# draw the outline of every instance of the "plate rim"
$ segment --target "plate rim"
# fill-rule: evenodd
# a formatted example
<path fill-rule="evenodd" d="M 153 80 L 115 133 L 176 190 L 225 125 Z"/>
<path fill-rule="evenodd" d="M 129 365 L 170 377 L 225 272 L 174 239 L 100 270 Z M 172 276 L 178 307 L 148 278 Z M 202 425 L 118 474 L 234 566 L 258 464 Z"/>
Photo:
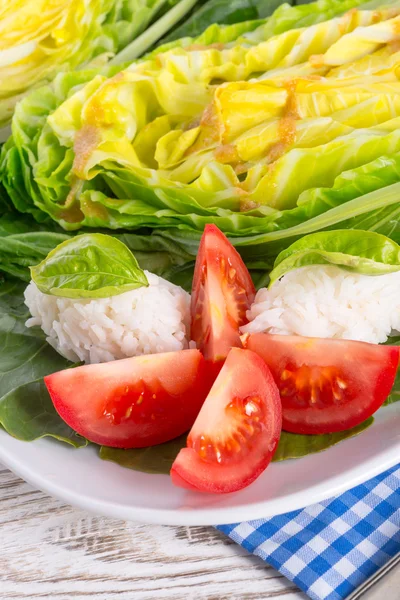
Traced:
<path fill-rule="evenodd" d="M 315 485 L 307 492 L 303 490 L 290 493 L 283 498 L 274 498 L 249 504 L 245 503 L 230 507 L 195 508 L 191 509 L 161 508 L 148 508 L 133 504 L 129 506 L 93 497 L 85 493 L 78 493 L 47 478 L 39 471 L 32 471 L 27 464 L 3 447 L 0 440 L 0 462 L 29 484 L 52 496 L 77 508 L 108 517 L 149 524 L 176 526 L 212 526 L 229 524 L 252 520 L 267 518 L 294 511 L 336 496 L 374 477 L 399 463 L 399 446 L 395 445 L 383 454 L 376 455 L 349 469 L 344 478 L 341 473 L 331 477 L 328 482 L 322 482 Z M 242 516 L 245 511 L 251 511 L 251 519 Z M 277 466 L 284 467 L 284 463 L 276 463 Z M 27 443 L 16 439 L 15 441 L 22 444 Z M 310 493 L 313 497 L 310 503 Z"/>

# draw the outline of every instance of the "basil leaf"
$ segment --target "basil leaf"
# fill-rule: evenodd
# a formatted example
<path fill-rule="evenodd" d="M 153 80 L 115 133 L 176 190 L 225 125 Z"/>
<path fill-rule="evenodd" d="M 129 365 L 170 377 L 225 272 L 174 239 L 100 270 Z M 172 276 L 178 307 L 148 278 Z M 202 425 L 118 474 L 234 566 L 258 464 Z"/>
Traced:
<path fill-rule="evenodd" d="M 0 237 L 0 268 L 3 272 L 28 282 L 30 281 L 29 270 L 29 266 L 34 262 L 40 261 L 58 244 L 68 238 L 64 235 L 50 232 L 36 232 L 34 233 L 29 233 L 10 235 L 6 237 Z"/>
<path fill-rule="evenodd" d="M 18 282 L 1 282 L 0 288 L 0 398 L 13 389 L 23 384 L 34 380 L 56 371 L 66 368 L 71 363 L 57 353 L 46 341 L 43 332 L 38 328 L 27 329 L 24 324 L 29 315 L 29 311 L 24 304 L 23 291 L 26 286 Z"/>
<path fill-rule="evenodd" d="M 172 465 L 180 450 L 186 446 L 187 433 L 175 439 L 160 445 L 144 448 L 126 450 L 111 448 L 103 446 L 100 450 L 100 458 L 119 464 L 120 466 L 143 472 L 157 474 L 169 474 Z M 365 422 L 354 428 L 339 433 L 320 435 L 304 435 L 282 432 L 278 447 L 273 458 L 273 462 L 297 458 L 322 451 L 346 439 L 356 436 L 370 426 L 374 422 L 372 417 Z"/>
<path fill-rule="evenodd" d="M 294 243 L 278 255 L 273 270 L 270 275 L 271 285 L 277 280 L 290 271 L 305 266 L 327 264 L 337 265 L 350 271 L 370 275 L 379 275 L 394 272 L 400 270 L 400 246 L 392 240 L 380 234 L 374 232 L 357 230 L 337 230 L 335 231 L 321 232 L 305 236 Z"/>
<path fill-rule="evenodd" d="M 387 399 L 383 405 L 384 407 L 397 402 L 400 401 L 400 376 L 398 372 L 398 374 L 393 387 L 390 394 Z"/>
<path fill-rule="evenodd" d="M 54 223 L 47 223 L 45 227 L 37 223 L 29 216 L 13 211 L 0 216 L 0 271 L 9 275 L 27 282 L 31 280 L 29 267 L 44 260 L 50 251 L 56 248 L 58 244 L 71 238 L 74 234 L 66 234 Z M 142 235 L 127 232 L 111 235 L 126 245 L 134 255 L 141 268 L 161 276 L 178 266 L 187 264 L 191 265 L 195 256 L 189 254 L 174 241 L 161 236 L 156 231 L 150 234 Z M 188 285 L 191 289 L 191 279 Z"/>
<path fill-rule="evenodd" d="M 384 344 L 384 345 L 399 346 L 400 344 L 400 336 L 390 336 Z"/>
<path fill-rule="evenodd" d="M 56 411 L 44 382 L 41 378 L 40 380 L 30 382 L 14 389 L 0 399 L 0 423 L 9 434 L 22 441 L 32 441 L 47 436 L 55 438 L 60 441 L 67 443 L 77 448 L 88 445 L 88 441 L 72 430 L 61 418 Z"/>
<path fill-rule="evenodd" d="M 144 273 L 140 268 L 132 252 L 120 241 L 110 236 L 102 234 L 84 234 L 68 240 L 62 243 L 49 253 L 46 259 L 36 266 L 31 268 L 32 279 L 43 293 L 70 298 L 98 298 L 107 297 L 148 285 L 147 279 Z"/>
<path fill-rule="evenodd" d="M 340 432 L 330 434 L 314 435 L 306 435 L 289 433 L 283 431 L 276 451 L 273 458 L 273 462 L 296 458 L 300 458 L 307 455 L 317 453 L 327 449 L 332 446 L 346 439 L 356 436 L 373 424 L 373 417 L 371 417 L 356 427 Z"/>
<path fill-rule="evenodd" d="M 172 465 L 180 450 L 186 446 L 187 434 L 185 434 L 168 442 L 154 446 L 149 447 L 126 450 L 101 446 L 99 455 L 101 459 L 117 463 L 123 467 L 143 472 L 155 474 L 169 474 Z"/>

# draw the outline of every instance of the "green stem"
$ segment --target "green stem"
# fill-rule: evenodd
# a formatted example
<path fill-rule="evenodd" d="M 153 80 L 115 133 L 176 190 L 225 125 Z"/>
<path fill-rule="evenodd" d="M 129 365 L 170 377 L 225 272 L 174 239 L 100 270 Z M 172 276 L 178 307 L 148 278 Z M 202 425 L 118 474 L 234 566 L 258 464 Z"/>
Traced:
<path fill-rule="evenodd" d="M 119 64 L 132 61 L 144 54 L 154 43 L 162 37 L 194 7 L 198 0 L 182 0 L 150 27 L 110 61 L 110 64 Z"/>

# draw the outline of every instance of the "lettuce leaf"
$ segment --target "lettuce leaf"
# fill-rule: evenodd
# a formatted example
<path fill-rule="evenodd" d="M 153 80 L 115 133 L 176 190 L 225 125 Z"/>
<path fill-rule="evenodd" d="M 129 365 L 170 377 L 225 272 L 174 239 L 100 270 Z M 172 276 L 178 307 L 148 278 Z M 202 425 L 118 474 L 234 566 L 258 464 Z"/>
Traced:
<path fill-rule="evenodd" d="M 235 24 L 248 21 L 262 20 L 274 12 L 277 7 L 285 2 L 282 0 L 263 0 L 256 2 L 253 0 L 208 0 L 182 23 L 163 39 L 163 44 L 186 37 L 190 37 L 195 38 L 202 34 L 210 24 Z M 286 4 L 291 4 L 294 2 L 289 2 Z"/>
<path fill-rule="evenodd" d="M 198 0 L 179 0 L 177 4 L 166 13 L 162 15 L 159 19 L 109 62 L 113 64 L 121 64 L 121 63 L 134 60 L 142 55 L 162 37 L 167 32 L 178 22 L 187 15 L 196 4 Z"/>
<path fill-rule="evenodd" d="M 189 167 L 178 164 L 174 171 L 183 180 L 172 183 L 166 171 L 144 168 L 147 149 L 162 130 L 166 133 L 163 147 L 160 142 L 157 151 L 171 161 L 174 143 L 167 143 L 176 133 L 176 124 L 156 113 L 145 133 L 119 150 L 103 144 L 101 161 L 87 169 L 88 179 L 75 178 L 73 132 L 81 126 L 82 114 L 88 114 L 94 96 L 117 72 L 120 67 L 60 74 L 52 85 L 33 92 L 19 104 L 13 123 L 13 136 L 3 148 L 1 158 L 2 206 L 13 205 L 20 211 L 31 214 L 39 224 L 33 225 L 29 237 L 0 239 L 0 270 L 27 279 L 27 267 L 42 260 L 56 240 L 68 239 L 54 223 L 73 233 L 85 227 L 118 231 L 153 228 L 153 235 L 133 236 L 131 248 L 142 266 L 189 284 L 192 265 L 204 225 L 212 221 L 228 234 L 251 268 L 262 278 L 281 251 L 304 235 L 338 228 L 376 231 L 400 242 L 398 191 L 400 171 L 400 158 L 398 118 L 389 113 L 397 106 L 398 96 L 390 64 L 384 80 L 376 81 L 378 95 L 370 94 L 370 85 L 348 94 L 342 78 L 340 96 L 330 80 L 325 86 L 319 110 L 329 105 L 329 128 L 325 116 L 307 117 L 299 145 L 274 161 L 275 176 L 252 188 L 252 181 L 243 182 L 230 165 L 210 161 L 207 151 L 194 155 L 191 165 L 202 162 L 204 171 L 195 183 L 183 179 L 191 176 Z M 254 51 L 276 34 L 283 34 L 290 28 L 317 24 L 358 3 L 320 1 L 316 4 L 294 7 L 282 6 L 268 20 L 221 27 L 216 25 L 205 32 L 200 40 L 211 44 L 221 39 L 226 51 L 233 53 L 236 43 Z M 246 192 L 258 193 L 261 201 L 272 198 L 279 187 L 281 204 L 248 206 Z M 151 103 L 140 105 L 141 91 L 136 96 L 128 96 L 126 123 L 131 122 L 130 103 L 134 98 L 136 115 L 146 115 Z M 247 149 L 258 146 L 256 126 L 239 134 Z M 175 67 L 174 61 L 184 57 L 177 44 L 173 54 L 164 50 L 158 62 Z M 113 86 L 119 81 L 122 89 L 134 83 L 135 64 L 125 82 L 124 75 L 114 80 Z M 309 45 L 296 45 L 300 60 L 317 49 Z M 120 139 L 122 120 L 113 121 L 108 131 Z M 380 49 L 373 64 L 375 72 L 385 56 Z M 334 99 L 347 102 L 347 109 L 335 110 Z M 47 235 L 42 231 L 38 246 L 35 239 L 41 228 L 55 230 Z M 314 81 L 312 90 L 319 94 L 323 86 Z M 212 68 L 218 66 L 212 49 Z M 191 111 L 185 96 L 182 107 Z M 312 110 L 304 99 L 303 110 Z M 387 3 L 397 10 L 399 2 Z M 367 8 L 374 8 L 381 3 L 370 3 Z M 292 39 L 300 40 L 298 30 Z M 195 86 L 191 97 L 197 100 Z M 151 57 L 139 64 L 149 64 Z M 126 164 L 119 163 L 122 154 Z M 266 79 L 265 89 L 271 91 Z M 252 176 L 258 167 L 253 165 Z"/>
<path fill-rule="evenodd" d="M 121 50 L 143 31 L 166 3 L 166 0 L 75 0 L 71 2 L 55 2 L 49 3 L 45 0 L 15 0 L 4 7 L 0 21 L 0 34 L 2 41 L 2 48 L 0 52 L 0 127 L 4 127 L 10 120 L 16 103 L 30 90 L 47 81 L 51 81 L 57 73 L 75 69 L 80 66 L 90 64 L 101 65 Z"/>
<path fill-rule="evenodd" d="M 389 43 L 393 36 L 389 10 L 355 11 L 352 15 L 325 20 L 361 3 L 354 0 L 344 2 L 320 0 L 314 4 L 291 7 L 285 4 L 255 29 L 252 24 L 219 28 L 224 41 L 222 47 L 190 49 L 188 39 L 132 65 L 114 78 L 118 67 L 101 72 L 85 71 L 59 75 L 51 86 L 35 91 L 20 103 L 13 120 L 13 135 L 1 151 L 0 179 L 13 204 L 19 211 L 30 212 L 40 223 L 52 218 L 69 232 L 84 227 L 100 228 L 181 227 L 201 230 L 210 220 L 232 235 L 261 233 L 274 228 L 280 209 L 294 207 L 300 194 L 320 185 L 331 186 L 341 173 L 398 151 L 398 123 L 388 115 L 395 109 L 398 95 L 394 66 L 366 88 L 359 77 L 349 86 L 340 79 L 341 93 L 337 93 L 338 78 L 322 84 L 309 80 L 299 92 L 302 114 L 294 147 L 275 159 L 272 171 L 254 151 L 273 153 L 279 148 L 279 115 L 289 100 L 290 92 L 282 83 L 283 74 L 303 65 L 318 52 L 340 57 L 347 37 L 364 25 L 360 47 L 373 37 L 371 28 L 380 26 Z M 207 119 L 193 127 L 204 111 L 226 128 L 223 119 L 230 119 L 232 137 L 210 142 Z M 355 117 L 355 108 L 360 101 L 381 103 L 382 107 L 371 112 L 377 118 L 367 123 Z M 233 82 L 225 86 L 209 86 L 215 80 Z M 247 82 L 257 72 L 268 78 Z M 243 164 L 248 176 L 244 179 L 240 171 Z M 211 40 L 210 33 L 205 32 L 204 39 Z M 288 178 L 291 185 L 282 185 Z"/>
<path fill-rule="evenodd" d="M 367 193 L 348 201 L 342 198 L 343 204 L 339 203 L 339 195 L 334 195 L 331 208 L 322 210 L 318 202 L 314 207 L 314 214 L 307 214 L 307 204 L 292 211 L 284 211 L 275 218 L 266 219 L 246 235 L 240 235 L 246 231 L 244 227 L 240 228 L 230 233 L 232 242 L 241 254 L 249 268 L 267 270 L 272 267 L 277 255 L 295 241 L 306 235 L 320 231 L 342 229 L 350 229 L 371 230 L 382 234 L 400 243 L 400 227 L 399 223 L 400 207 L 399 201 L 400 183 L 395 183 L 383 188 Z M 202 233 L 193 229 L 180 227 L 175 229 L 166 229 L 159 232 L 161 236 L 174 241 L 181 247 L 190 254 L 196 255 Z M 330 197 L 328 191 L 324 189 L 322 193 L 324 203 L 329 201 Z M 243 220 L 240 224 L 240 217 L 235 223 L 244 225 Z M 265 233 L 256 233 L 264 228 Z"/>
<path fill-rule="evenodd" d="M 51 86 L 45 86 L 34 91 L 18 104 L 13 121 L 13 134 L 3 146 L 0 161 L 1 181 L 7 194 L 4 198 L 4 202 L 12 202 L 11 207 L 23 213 L 30 213 L 39 222 L 51 221 L 46 213 L 41 210 L 41 198 L 40 189 L 33 176 L 33 170 L 38 158 L 38 146 L 40 134 L 46 123 L 47 118 L 68 96 L 71 92 L 76 91 L 98 74 L 98 69 L 89 69 L 57 75 Z M 51 150 L 55 165 L 62 154 L 59 143 L 55 143 Z M 111 76 L 118 72 L 119 67 L 108 67 L 100 71 Z M 62 186 L 62 181 L 57 180 L 67 174 L 60 169 L 54 179 L 57 186 Z M 37 208 L 35 202 L 39 203 Z"/>
<path fill-rule="evenodd" d="M 258 4 L 257 9 L 260 18 L 231 24 L 219 25 L 217 20 L 210 13 L 210 22 L 203 25 L 208 25 L 207 29 L 198 34 L 191 31 L 193 27 L 190 21 L 187 30 L 184 25 L 176 37 L 174 30 L 153 53 L 163 52 L 175 47 L 184 47 L 192 44 L 207 45 L 219 43 L 241 42 L 243 37 L 247 43 L 256 43 L 292 29 L 306 27 L 332 18 L 347 11 L 357 7 L 373 10 L 383 4 L 378 0 L 366 3 L 365 0 L 319 0 L 315 2 L 300 3 L 296 2 L 284 2 L 274 11 L 273 15 L 265 19 L 263 18 L 265 9 L 269 10 L 270 4 L 277 6 L 278 2 L 274 0 L 269 4 L 262 2 Z M 385 5 L 396 4 L 397 0 L 389 0 Z M 200 16 L 204 15 L 203 10 L 199 9 Z M 295 7 L 290 4 L 297 4 Z"/>

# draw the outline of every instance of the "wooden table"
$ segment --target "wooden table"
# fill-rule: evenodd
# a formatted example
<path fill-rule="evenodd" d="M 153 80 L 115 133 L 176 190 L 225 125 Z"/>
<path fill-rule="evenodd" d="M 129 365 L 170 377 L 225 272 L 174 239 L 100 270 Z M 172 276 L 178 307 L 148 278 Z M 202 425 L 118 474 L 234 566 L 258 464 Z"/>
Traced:
<path fill-rule="evenodd" d="M 282 600 L 305 600 L 306 596 L 273 569 L 256 557 L 250 555 L 212 527 L 172 527 L 137 524 L 99 517 L 71 507 L 36 490 L 0 465 L 0 600 L 113 600 L 264 600 L 270 598 Z M 365 596 L 365 600 L 400 600 L 400 569 L 391 576 L 383 597 L 381 592 Z"/>
<path fill-rule="evenodd" d="M 0 600 L 87 600 L 91 598 L 99 600 L 262 600 L 269 598 L 284 600 L 304 600 L 306 596 L 297 591 L 295 586 L 256 557 L 250 555 L 212 527 L 174 527 L 145 525 L 99 517 L 71 507 L 36 490 L 0 465 Z"/>

